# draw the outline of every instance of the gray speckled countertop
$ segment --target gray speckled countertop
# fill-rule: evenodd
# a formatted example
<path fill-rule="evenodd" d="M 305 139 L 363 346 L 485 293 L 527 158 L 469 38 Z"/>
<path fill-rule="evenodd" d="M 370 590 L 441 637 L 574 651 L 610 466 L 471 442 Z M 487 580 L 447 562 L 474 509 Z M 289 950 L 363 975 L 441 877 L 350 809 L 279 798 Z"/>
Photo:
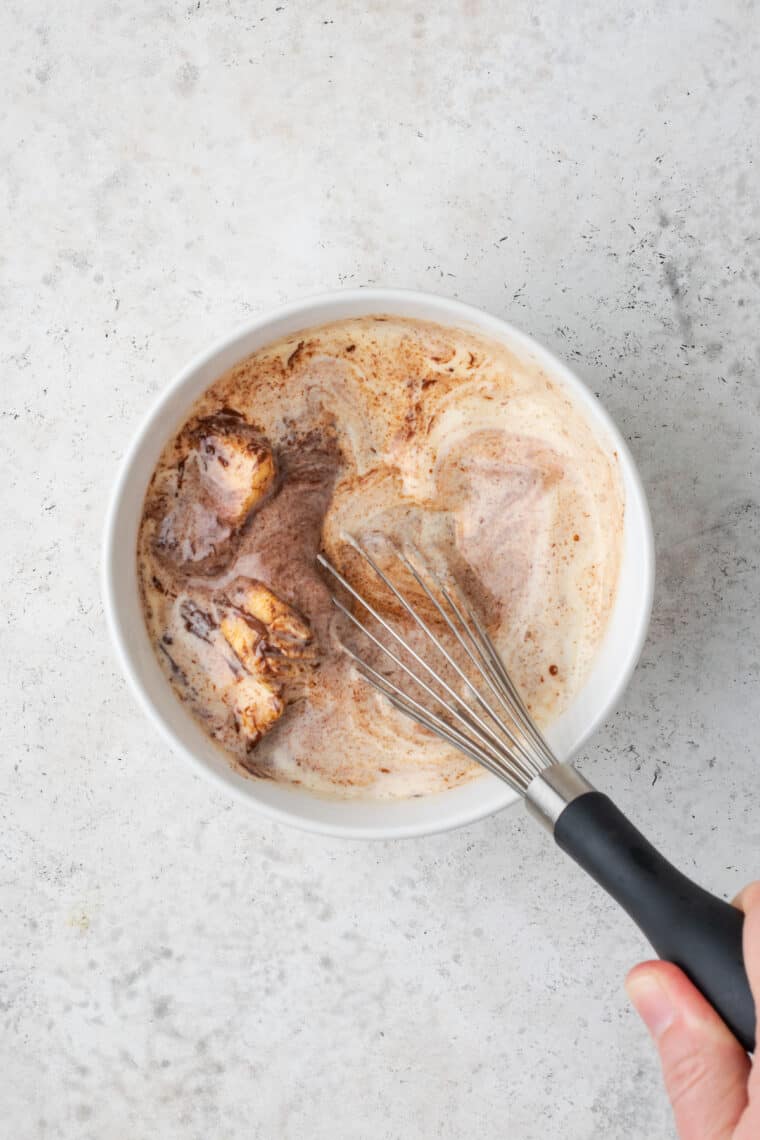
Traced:
<path fill-rule="evenodd" d="M 341 285 L 394 284 L 447 293 L 505 316 L 577 366 L 628 437 L 650 495 L 659 559 L 653 623 L 641 664 L 618 712 L 593 741 L 581 763 L 684 868 L 727 895 L 760 870 L 757 758 L 760 509 L 758 499 L 760 213 L 757 72 L 760 11 L 743 0 L 664 0 L 656 4 L 473 0 L 430 7 L 401 0 L 379 2 L 88 0 L 61 6 L 15 0 L 0 13 L 1 352 L 3 782 L 0 791 L 0 1115 L 12 1140 L 247 1140 L 356 1139 L 657 1140 L 672 1133 L 652 1051 L 623 994 L 623 974 L 647 949 L 625 918 L 516 809 L 461 832 L 389 845 L 331 841 L 269 825 L 187 771 L 144 720 L 117 669 L 104 630 L 97 575 L 102 518 L 115 467 L 147 405 L 187 357 L 246 317 L 283 300 Z"/>

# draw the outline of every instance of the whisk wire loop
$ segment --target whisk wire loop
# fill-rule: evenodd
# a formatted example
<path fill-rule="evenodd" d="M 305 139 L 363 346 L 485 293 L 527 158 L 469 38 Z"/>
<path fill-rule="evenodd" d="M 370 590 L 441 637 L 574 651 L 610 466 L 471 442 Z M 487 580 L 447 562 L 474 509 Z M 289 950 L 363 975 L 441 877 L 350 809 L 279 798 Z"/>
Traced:
<path fill-rule="evenodd" d="M 460 707 L 449 707 L 437 692 L 405 662 L 377 637 L 338 599 L 334 598 L 334 604 L 376 647 L 434 700 L 444 706 L 457 721 L 471 731 L 478 739 L 480 748 L 487 750 L 497 760 L 501 750 L 493 745 L 500 745 L 499 739 L 489 732 L 482 722 L 444 681 L 439 681 L 449 694 L 461 702 Z M 388 624 L 380 619 L 383 625 L 409 652 L 421 664 L 425 665 L 421 658 L 412 650 Z M 366 665 L 356 654 L 350 654 L 357 660 Z M 433 677 L 438 680 L 434 671 L 429 670 Z M 375 611 L 370 609 L 374 616 Z M 367 678 L 374 684 L 371 678 Z"/>
<path fill-rule="evenodd" d="M 476 708 L 444 678 L 398 630 L 320 553 L 317 560 L 380 626 L 423 673 L 418 672 L 336 596 L 332 598 L 338 610 L 435 704 L 431 709 L 351 649 L 343 646 L 362 676 L 397 709 L 456 748 L 523 794 L 533 779 L 557 760 L 535 725 L 483 625 L 449 576 L 444 584 L 413 546 L 402 551 L 386 539 L 390 552 L 421 589 L 486 689 L 481 689 L 407 597 L 364 546 L 353 537 L 345 536 L 347 541 L 399 603 L 460 682 Z"/>
<path fill-rule="evenodd" d="M 459 596 L 459 606 L 452 596 L 457 591 L 453 581 L 447 588 L 428 566 L 425 570 L 455 616 L 462 630 L 475 649 L 475 656 L 459 631 L 432 594 L 421 576 L 402 554 L 401 560 L 407 566 L 427 595 L 433 601 L 462 648 L 505 710 L 519 736 L 498 717 L 500 727 L 536 774 L 555 761 L 550 749 L 537 732 L 488 635 L 467 603 Z M 461 610 L 466 611 L 477 632 L 477 637 Z M 552 758 L 547 761 L 547 754 Z M 518 707 L 516 714 L 515 703 Z"/>
<path fill-rule="evenodd" d="M 534 762 L 506 723 L 486 701 L 472 681 L 426 622 L 391 579 L 384 573 L 370 553 L 351 537 L 349 543 L 368 563 L 380 579 L 397 599 L 459 678 L 481 708 L 501 732 L 505 734 L 514 748 L 520 752 L 528 765 L 532 766 Z M 460 635 L 421 576 L 395 546 L 389 542 L 390 548 L 397 559 L 407 567 L 460 643 L 463 644 Z M 445 687 L 448 693 L 461 703 L 461 697 L 435 674 L 437 681 Z M 429 576 L 441 588 L 433 573 L 429 570 Z M 487 726 L 477 718 L 482 728 Z M 499 738 L 489 734 L 492 740 Z"/>

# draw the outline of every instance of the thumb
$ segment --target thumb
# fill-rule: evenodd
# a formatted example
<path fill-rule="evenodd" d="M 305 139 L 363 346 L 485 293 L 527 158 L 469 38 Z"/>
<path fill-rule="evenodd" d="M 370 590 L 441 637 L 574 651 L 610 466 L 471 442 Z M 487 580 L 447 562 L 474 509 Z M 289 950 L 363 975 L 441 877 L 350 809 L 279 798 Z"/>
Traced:
<path fill-rule="evenodd" d="M 744 1051 L 719 1016 L 678 967 L 668 962 L 645 962 L 632 970 L 625 981 L 629 996 L 656 1043 L 659 1052 L 666 1089 L 674 1112 L 680 1140 L 729 1140 L 747 1103 L 747 1085 L 750 1063 Z"/>

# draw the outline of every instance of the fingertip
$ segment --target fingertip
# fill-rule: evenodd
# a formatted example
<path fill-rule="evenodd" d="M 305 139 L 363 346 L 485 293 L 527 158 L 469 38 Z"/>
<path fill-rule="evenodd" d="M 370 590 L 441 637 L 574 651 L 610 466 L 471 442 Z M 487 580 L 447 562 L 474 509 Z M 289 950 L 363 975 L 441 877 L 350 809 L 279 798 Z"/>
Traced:
<path fill-rule="evenodd" d="M 658 961 L 647 961 L 634 967 L 626 977 L 625 985 L 629 998 L 655 1041 L 660 1039 L 679 1014 L 678 1004 L 674 999 L 668 976 L 671 964 Z"/>
<path fill-rule="evenodd" d="M 709 1040 L 736 1044 L 735 1039 L 717 1012 L 681 969 L 672 962 L 657 960 L 640 963 L 630 971 L 626 979 L 626 989 L 634 1006 L 657 1041 L 676 1020 L 699 1032 L 700 1036 Z"/>
<path fill-rule="evenodd" d="M 760 1011 L 760 882 L 754 882 L 746 887 L 741 894 L 741 908 L 744 913 L 743 940 L 743 951 L 745 968 L 758 1011 Z"/>
<path fill-rule="evenodd" d="M 684 999 L 688 997 L 688 991 L 692 991 L 699 996 L 698 992 L 680 968 L 671 962 L 659 959 L 645 961 L 634 966 L 627 975 L 625 984 L 627 989 L 636 988 L 640 985 L 653 980 L 667 989 L 675 998 Z"/>
<path fill-rule="evenodd" d="M 625 982 L 626 991 L 630 985 L 635 985 L 637 981 L 642 975 L 646 975 L 653 970 L 657 970 L 658 966 L 662 965 L 661 960 L 649 960 L 639 963 L 630 969 L 626 977 Z"/>
<path fill-rule="evenodd" d="M 737 895 L 731 903 L 746 913 L 760 907 L 760 880 L 755 880 L 744 887 Z"/>
<path fill-rule="evenodd" d="M 745 966 L 750 986 L 758 1011 L 760 1011 L 760 880 L 756 880 L 746 885 L 735 898 L 732 904 L 744 913 L 743 948 Z"/>
<path fill-rule="evenodd" d="M 638 1008 L 637 999 L 649 983 L 651 978 L 656 978 L 657 961 L 646 961 L 637 964 L 627 973 L 624 984 L 627 995 L 634 1007 Z"/>

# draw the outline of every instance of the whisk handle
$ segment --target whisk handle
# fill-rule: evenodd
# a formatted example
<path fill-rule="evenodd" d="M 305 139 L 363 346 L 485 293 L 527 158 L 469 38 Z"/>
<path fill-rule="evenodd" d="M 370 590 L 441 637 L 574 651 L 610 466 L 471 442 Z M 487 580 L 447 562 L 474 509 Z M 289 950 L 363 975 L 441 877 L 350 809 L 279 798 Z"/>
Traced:
<path fill-rule="evenodd" d="M 706 997 L 749 1053 L 755 1049 L 756 1011 L 744 964 L 742 945 L 743 915 L 737 908 L 705 891 L 672 866 L 641 834 L 606 795 L 590 789 L 576 796 L 560 813 L 554 823 L 555 842 L 601 885 L 627 912 L 645 934 L 660 957 L 678 965 Z"/>

